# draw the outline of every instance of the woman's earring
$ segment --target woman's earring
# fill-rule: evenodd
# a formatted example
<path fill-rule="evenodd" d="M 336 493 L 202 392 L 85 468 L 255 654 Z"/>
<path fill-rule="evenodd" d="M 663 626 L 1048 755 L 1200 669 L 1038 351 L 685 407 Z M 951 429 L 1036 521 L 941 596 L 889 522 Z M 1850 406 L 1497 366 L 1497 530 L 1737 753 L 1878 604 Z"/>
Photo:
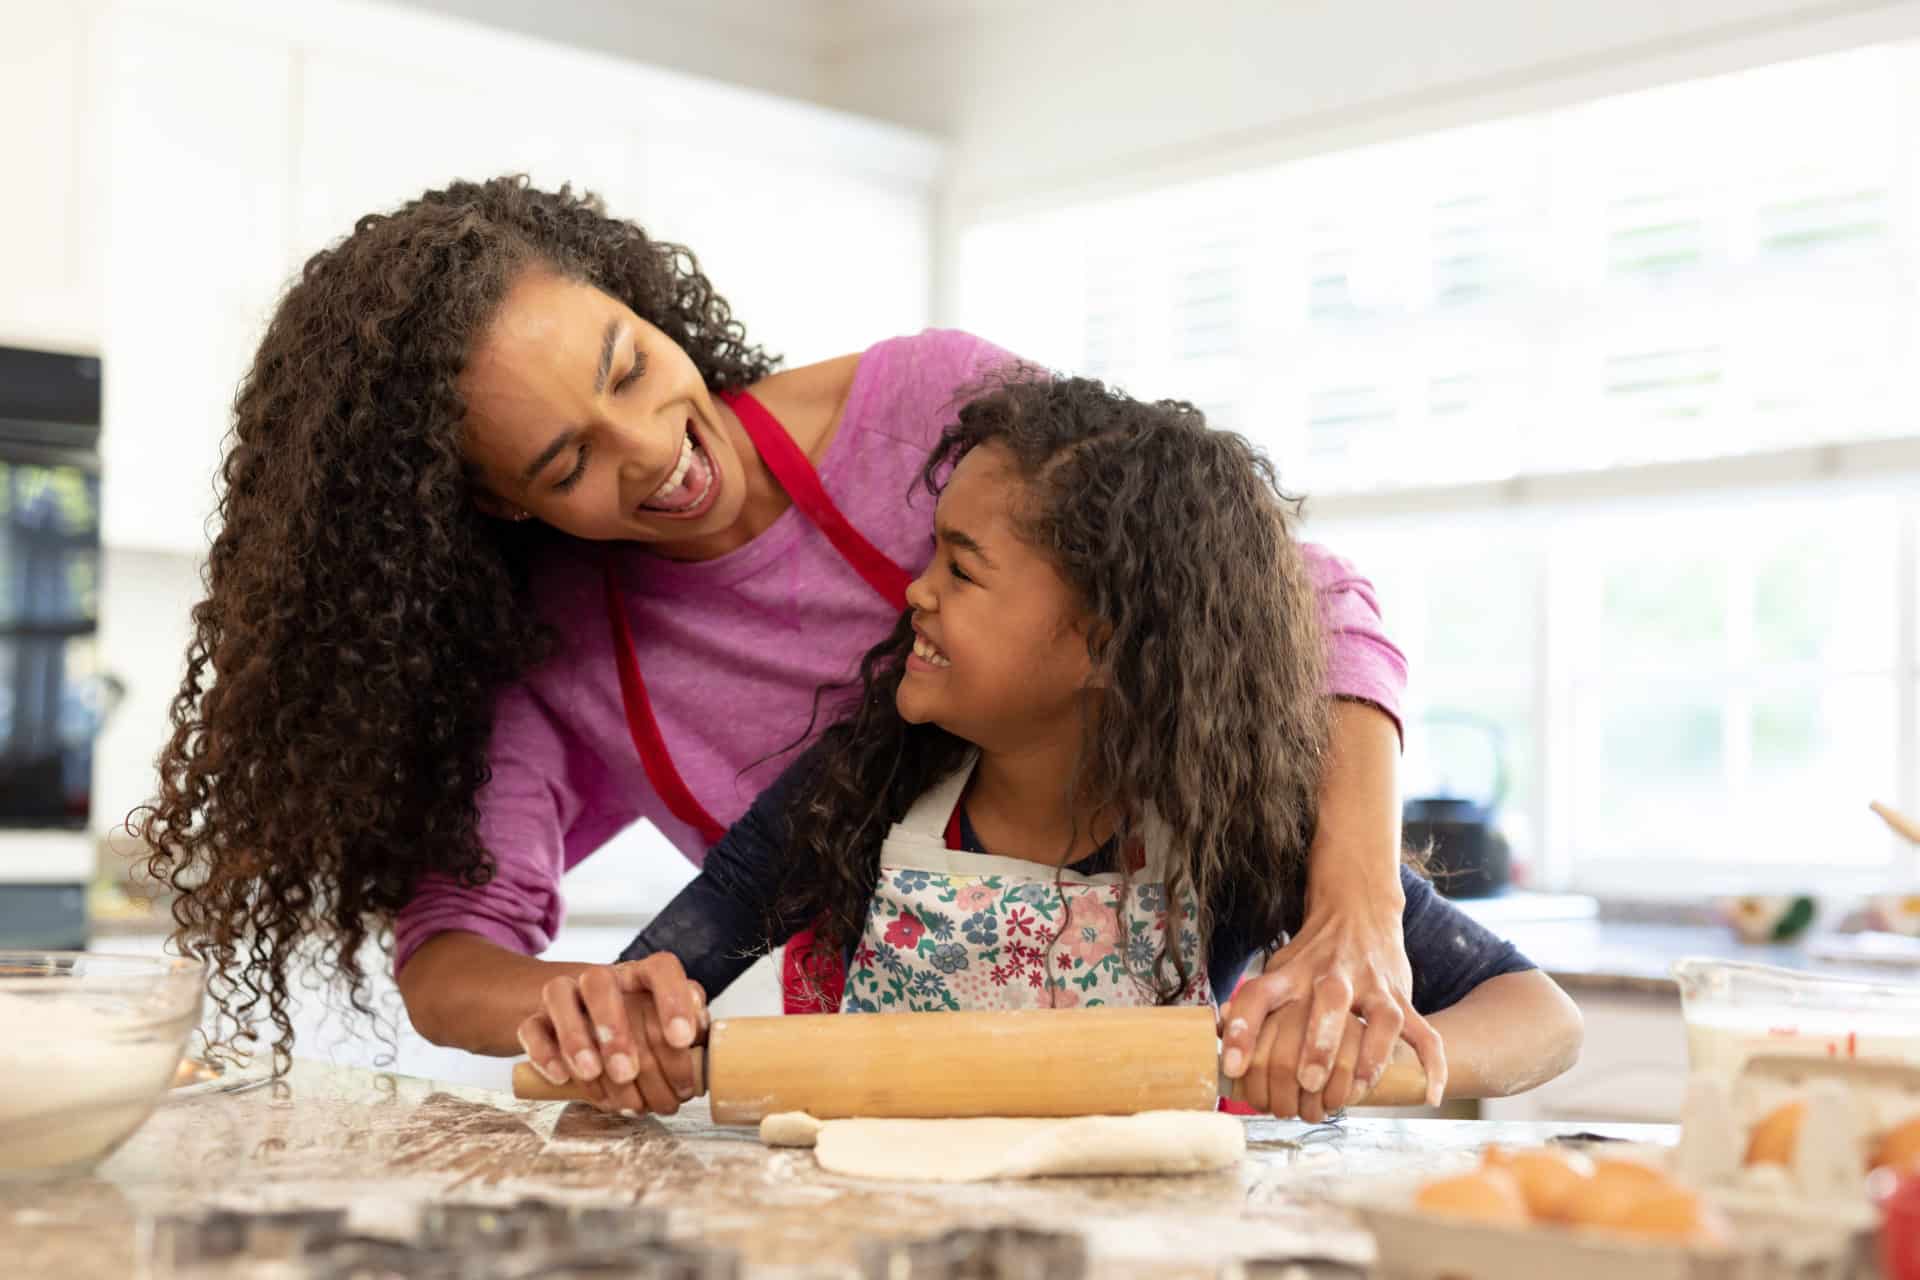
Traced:
<path fill-rule="evenodd" d="M 519 509 L 509 518 L 514 522 L 522 522 L 531 518 L 532 514 L 529 510 Z"/>

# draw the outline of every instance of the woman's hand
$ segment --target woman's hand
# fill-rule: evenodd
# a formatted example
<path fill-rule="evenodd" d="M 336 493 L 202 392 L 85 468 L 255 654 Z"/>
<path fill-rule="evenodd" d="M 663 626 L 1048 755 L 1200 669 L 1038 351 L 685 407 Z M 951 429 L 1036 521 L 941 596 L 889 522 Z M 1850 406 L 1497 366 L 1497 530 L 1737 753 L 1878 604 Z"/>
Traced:
<path fill-rule="evenodd" d="M 1331 1094 L 1345 1057 L 1351 1055 L 1351 1075 L 1365 1092 L 1372 1089 L 1389 1066 L 1397 1040 L 1407 1040 L 1426 1076 L 1428 1105 L 1436 1105 L 1446 1091 L 1447 1067 L 1442 1039 L 1411 1004 L 1411 972 L 1397 911 L 1389 929 L 1358 912 L 1331 905 L 1319 914 L 1310 914 L 1300 934 L 1270 959 L 1261 975 L 1240 985 L 1223 1014 L 1223 1072 L 1230 1078 L 1250 1077 L 1262 1057 L 1261 1046 L 1283 1032 L 1298 1037 L 1275 1054 L 1269 1046 L 1264 1059 L 1296 1067 L 1294 1086 L 1302 1097 Z"/>
<path fill-rule="evenodd" d="M 1416 1055 L 1427 1080 L 1429 1105 L 1436 1105 L 1447 1089 L 1447 1064 L 1442 1040 L 1411 1004 L 1412 976 L 1404 941 L 1405 892 L 1400 877 L 1399 729 L 1395 720 L 1371 704 L 1343 699 L 1334 703 L 1329 763 L 1319 798 L 1319 819 L 1309 856 L 1306 906 L 1302 930 L 1266 964 L 1264 974 L 1243 984 L 1223 1015 L 1223 1071 L 1237 1080 L 1253 1057 L 1256 1041 L 1271 1012 L 1301 1002 L 1306 1006 L 1298 1052 L 1285 1055 L 1298 1062 L 1298 1088 L 1307 1095 L 1322 1092 L 1333 1073 L 1339 1048 L 1354 1035 L 1350 1013 L 1364 1020 L 1355 1071 L 1370 1089 L 1386 1070 L 1397 1042 L 1404 1039 Z"/>
<path fill-rule="evenodd" d="M 549 980 L 542 989 L 541 1009 L 521 1021 L 517 1036 L 533 1065 L 553 1084 L 581 1081 L 601 1109 L 626 1113 L 676 1114 L 680 1104 L 694 1097 L 696 1082 L 690 1047 L 703 1040 L 709 1023 L 706 1001 L 701 985 L 687 978 L 676 956 L 663 951 L 634 962 L 595 967 Z"/>

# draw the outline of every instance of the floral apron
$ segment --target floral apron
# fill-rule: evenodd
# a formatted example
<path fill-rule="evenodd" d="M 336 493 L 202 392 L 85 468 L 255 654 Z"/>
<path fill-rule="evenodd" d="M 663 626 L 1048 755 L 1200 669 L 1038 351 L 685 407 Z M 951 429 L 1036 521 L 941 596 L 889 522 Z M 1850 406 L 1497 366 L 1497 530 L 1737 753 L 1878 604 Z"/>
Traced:
<path fill-rule="evenodd" d="M 1168 924 L 1164 878 L 1165 841 L 1150 818 L 1132 881 L 1118 872 L 1088 876 L 1049 864 L 962 851 L 948 835 L 976 761 L 972 758 L 919 799 L 882 844 L 879 875 L 862 934 L 850 959 L 841 1012 L 910 1012 L 1152 1005 L 1157 1001 L 1150 975 Z M 1211 991 L 1189 901 L 1177 942 L 1191 978 L 1176 1004 L 1211 1005 Z"/>

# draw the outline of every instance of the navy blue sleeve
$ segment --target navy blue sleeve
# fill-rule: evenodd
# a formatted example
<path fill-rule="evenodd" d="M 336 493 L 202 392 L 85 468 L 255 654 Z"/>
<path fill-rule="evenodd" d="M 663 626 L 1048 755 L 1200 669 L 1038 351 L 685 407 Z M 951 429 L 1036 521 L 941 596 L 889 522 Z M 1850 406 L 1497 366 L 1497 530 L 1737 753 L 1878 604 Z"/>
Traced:
<path fill-rule="evenodd" d="M 1403 940 L 1413 972 L 1412 1000 L 1416 1011 L 1427 1016 L 1456 1004 L 1484 981 L 1507 974 L 1536 968 L 1515 946 L 1476 921 L 1434 889 L 1431 882 L 1405 866 L 1400 873 L 1407 903 L 1403 916 Z"/>
<path fill-rule="evenodd" d="M 1529 970 L 1536 967 L 1511 944 L 1471 918 L 1437 892 L 1428 880 L 1404 865 L 1399 871 L 1406 903 L 1403 915 L 1403 936 L 1413 975 L 1412 999 L 1416 1010 L 1424 1016 L 1452 1006 L 1485 980 L 1502 974 Z M 1225 1004 L 1252 959 L 1275 940 L 1256 937 L 1250 924 L 1230 907 L 1219 912 L 1209 955 L 1209 973 L 1218 1003 Z M 1298 934 L 1302 904 L 1287 910 L 1289 932 Z"/>
<path fill-rule="evenodd" d="M 707 855 L 700 874 L 666 905 L 620 954 L 619 961 L 633 961 L 661 951 L 673 953 L 710 998 L 716 997 L 758 959 L 799 931 L 802 922 L 780 918 L 770 931 L 781 860 L 788 843 L 787 807 L 793 792 L 811 761 L 804 755 L 767 787 Z"/>

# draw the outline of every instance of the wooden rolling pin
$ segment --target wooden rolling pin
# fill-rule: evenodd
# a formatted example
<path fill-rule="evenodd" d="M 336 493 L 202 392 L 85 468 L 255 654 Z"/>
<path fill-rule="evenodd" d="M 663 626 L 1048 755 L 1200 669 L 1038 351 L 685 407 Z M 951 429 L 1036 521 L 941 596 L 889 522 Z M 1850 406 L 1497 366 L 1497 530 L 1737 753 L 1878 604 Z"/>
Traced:
<path fill-rule="evenodd" d="M 696 1091 L 710 1092 L 715 1123 L 748 1126 L 778 1112 L 803 1111 L 820 1118 L 1054 1117 L 1213 1108 L 1229 1082 L 1219 1075 L 1219 1045 L 1213 1011 L 1202 1006 L 1052 1011 L 918 1013 L 847 1016 L 834 1014 L 715 1020 L 705 1050 L 695 1048 Z M 1367 1101 L 1368 1105 L 1420 1105 L 1426 1082 L 1417 1064 L 1399 1054 Z M 555 1087 L 524 1060 L 513 1068 L 514 1096 L 528 1100 L 585 1100 L 589 1095 L 577 1081 Z"/>

